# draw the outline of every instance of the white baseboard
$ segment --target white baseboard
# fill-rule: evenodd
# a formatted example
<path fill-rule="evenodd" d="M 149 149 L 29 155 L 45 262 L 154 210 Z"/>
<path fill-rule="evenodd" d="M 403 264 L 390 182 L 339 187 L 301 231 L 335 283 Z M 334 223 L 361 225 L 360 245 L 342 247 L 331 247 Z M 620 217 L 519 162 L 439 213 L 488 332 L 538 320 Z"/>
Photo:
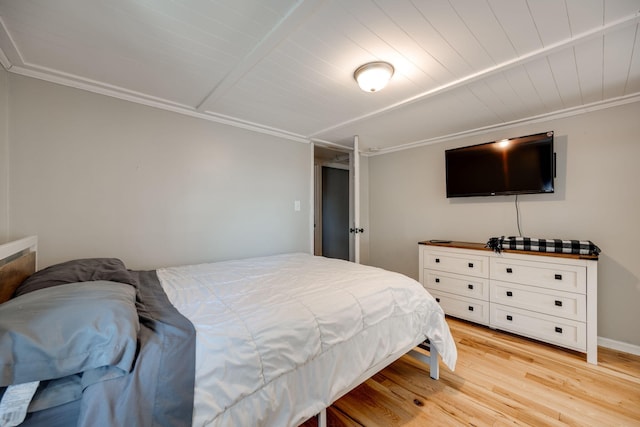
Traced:
<path fill-rule="evenodd" d="M 602 337 L 598 337 L 598 345 L 603 347 L 636 355 L 640 356 L 640 346 L 632 344 L 614 340 L 607 338 Z"/>

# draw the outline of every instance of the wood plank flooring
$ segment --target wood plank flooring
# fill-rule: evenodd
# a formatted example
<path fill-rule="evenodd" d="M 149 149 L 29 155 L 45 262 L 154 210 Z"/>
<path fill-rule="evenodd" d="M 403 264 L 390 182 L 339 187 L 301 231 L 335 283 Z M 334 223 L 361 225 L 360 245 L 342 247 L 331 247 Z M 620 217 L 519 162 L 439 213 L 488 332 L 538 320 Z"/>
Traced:
<path fill-rule="evenodd" d="M 458 349 L 458 362 L 454 373 L 441 364 L 441 380 L 435 381 L 428 377 L 428 366 L 408 356 L 404 356 L 336 402 L 328 410 L 328 425 L 332 427 L 428 426 L 640 426 L 640 357 L 599 347 L 598 366 L 587 364 L 585 355 L 565 350 L 455 319 L 447 318 Z M 315 420 L 308 420 L 302 427 L 315 427 Z"/>

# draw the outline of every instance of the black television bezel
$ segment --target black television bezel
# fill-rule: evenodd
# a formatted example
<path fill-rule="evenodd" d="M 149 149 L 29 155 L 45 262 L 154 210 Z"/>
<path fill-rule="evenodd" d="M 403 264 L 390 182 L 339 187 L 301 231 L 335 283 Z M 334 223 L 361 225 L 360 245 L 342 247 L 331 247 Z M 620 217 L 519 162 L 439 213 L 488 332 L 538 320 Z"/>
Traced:
<path fill-rule="evenodd" d="M 445 150 L 445 162 L 446 198 L 452 198 L 475 197 L 483 197 L 513 195 L 528 194 L 551 194 L 555 192 L 556 162 L 556 155 L 554 145 L 554 131 L 548 131 L 535 134 L 472 145 Z M 536 143 L 549 145 L 551 149 L 547 164 L 550 168 L 550 189 L 541 188 L 535 189 L 509 189 L 504 191 L 466 192 L 450 193 L 450 172 L 449 167 L 450 159 L 450 155 L 455 152 L 478 149 L 480 147 L 486 146 L 486 147 L 504 142 L 505 141 L 516 144 L 523 143 Z"/>

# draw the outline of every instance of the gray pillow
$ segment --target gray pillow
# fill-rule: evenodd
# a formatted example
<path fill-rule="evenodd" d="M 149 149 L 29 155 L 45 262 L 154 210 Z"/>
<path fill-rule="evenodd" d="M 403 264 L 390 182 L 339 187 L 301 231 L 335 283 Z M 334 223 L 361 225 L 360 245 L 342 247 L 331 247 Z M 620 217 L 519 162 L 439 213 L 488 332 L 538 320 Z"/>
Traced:
<path fill-rule="evenodd" d="M 0 305 L 0 387 L 27 382 L 56 379 L 79 373 L 94 376 L 107 367 L 116 369 L 123 374 L 130 371 L 135 357 L 139 324 L 135 303 L 135 288 L 126 284 L 103 281 L 66 284 L 44 289 L 22 295 Z M 109 369 L 108 377 L 113 377 L 113 370 Z"/>
<path fill-rule="evenodd" d="M 14 293 L 14 297 L 20 296 L 33 291 L 60 285 L 80 282 L 97 281 L 108 281 L 135 285 L 136 283 L 122 261 L 116 258 L 88 258 L 84 259 L 78 259 L 56 264 L 36 272 L 30 276 L 20 284 Z"/>

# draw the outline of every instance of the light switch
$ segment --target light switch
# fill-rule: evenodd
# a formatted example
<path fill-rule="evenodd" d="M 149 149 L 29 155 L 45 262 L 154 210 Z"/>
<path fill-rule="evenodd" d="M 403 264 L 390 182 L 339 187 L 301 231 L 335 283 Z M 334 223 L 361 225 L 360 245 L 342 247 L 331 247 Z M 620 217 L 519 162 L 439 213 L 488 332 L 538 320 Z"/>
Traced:
<path fill-rule="evenodd" d="M 300 211 L 301 209 L 300 201 L 299 200 L 295 200 L 297 201 L 294 201 L 294 210 L 296 211 Z"/>

